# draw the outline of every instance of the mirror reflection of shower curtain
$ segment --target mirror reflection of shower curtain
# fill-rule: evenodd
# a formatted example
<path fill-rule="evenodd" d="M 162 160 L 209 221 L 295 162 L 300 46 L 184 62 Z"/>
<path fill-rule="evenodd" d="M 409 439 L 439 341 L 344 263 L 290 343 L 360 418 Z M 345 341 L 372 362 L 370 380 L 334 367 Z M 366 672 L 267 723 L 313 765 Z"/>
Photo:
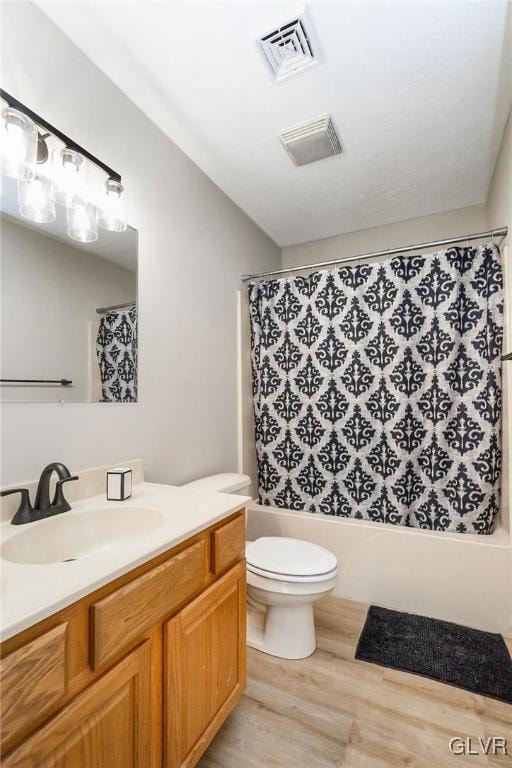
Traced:
<path fill-rule="evenodd" d="M 381 263 L 342 267 L 309 275 L 250 284 L 253 386 L 260 501 L 266 505 L 431 529 L 484 534 L 492 532 L 499 509 L 500 479 L 501 374 L 500 361 L 503 319 L 502 271 L 498 249 L 489 243 L 478 248 L 455 247 L 426 256 L 399 257 Z"/>
<path fill-rule="evenodd" d="M 137 326 L 137 309 L 135 305 L 133 307 L 109 312 L 101 316 L 96 343 L 96 350 L 102 385 L 101 402 L 137 402 L 137 345 L 138 341 Z"/>

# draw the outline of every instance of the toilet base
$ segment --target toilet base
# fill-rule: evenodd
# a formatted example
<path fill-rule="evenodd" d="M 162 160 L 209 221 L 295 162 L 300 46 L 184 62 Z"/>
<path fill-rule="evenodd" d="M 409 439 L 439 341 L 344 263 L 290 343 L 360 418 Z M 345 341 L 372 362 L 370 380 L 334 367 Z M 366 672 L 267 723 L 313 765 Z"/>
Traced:
<path fill-rule="evenodd" d="M 313 602 L 305 602 L 289 605 L 270 605 L 264 606 L 249 598 L 248 602 L 247 625 L 247 645 L 270 655 L 286 659 L 301 659 L 310 656 L 316 650 L 316 640 L 313 609 Z"/>

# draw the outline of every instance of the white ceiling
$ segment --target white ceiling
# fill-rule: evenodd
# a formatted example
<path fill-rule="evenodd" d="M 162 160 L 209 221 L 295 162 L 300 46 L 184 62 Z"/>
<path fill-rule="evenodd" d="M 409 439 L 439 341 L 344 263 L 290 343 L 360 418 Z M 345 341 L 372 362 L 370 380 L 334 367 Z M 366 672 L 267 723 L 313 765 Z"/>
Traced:
<path fill-rule="evenodd" d="M 255 39 L 304 10 L 304 2 L 124 2 L 41 2 L 37 3 L 58 26 L 255 221 L 281 246 L 484 202 L 511 98 L 504 48 L 506 1 L 480 2 L 388 2 L 309 2 L 308 9 L 320 47 L 321 64 L 276 85 L 271 82 L 255 45 Z M 331 112 L 341 138 L 343 154 L 306 166 L 295 168 L 277 139 L 277 132 L 326 112 Z"/>

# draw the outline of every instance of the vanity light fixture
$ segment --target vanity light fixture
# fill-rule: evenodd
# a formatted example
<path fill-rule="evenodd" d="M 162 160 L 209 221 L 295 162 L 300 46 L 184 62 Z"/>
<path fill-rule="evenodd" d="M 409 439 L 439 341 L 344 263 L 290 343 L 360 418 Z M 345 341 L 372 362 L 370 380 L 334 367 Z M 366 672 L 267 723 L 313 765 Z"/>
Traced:
<path fill-rule="evenodd" d="M 109 231 L 122 232 L 127 229 L 127 196 L 119 174 L 48 122 L 5 91 L 0 89 L 0 97 L 7 105 L 1 111 L 0 137 L 1 143 L 1 172 L 18 180 L 18 196 L 21 216 L 37 223 L 49 223 L 56 218 L 55 203 L 65 207 L 69 237 L 80 242 L 89 243 L 98 240 L 98 225 Z M 99 190 L 88 184 L 91 165 L 107 175 Z M 52 144 L 60 142 L 64 145 L 54 150 L 49 161 L 48 138 Z"/>

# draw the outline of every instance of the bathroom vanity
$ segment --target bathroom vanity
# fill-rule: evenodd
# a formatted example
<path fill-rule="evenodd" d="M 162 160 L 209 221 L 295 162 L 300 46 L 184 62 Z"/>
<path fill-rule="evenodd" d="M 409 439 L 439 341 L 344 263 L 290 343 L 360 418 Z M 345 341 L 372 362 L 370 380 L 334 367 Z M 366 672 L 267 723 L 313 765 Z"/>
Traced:
<path fill-rule="evenodd" d="M 27 534 L 27 559 L 37 529 L 58 530 L 47 521 L 17 527 L 27 531 L 7 531 L 2 566 L 5 570 L 4 623 L 1 664 L 2 708 L 2 765 L 8 768 L 27 766 L 142 766 L 171 768 L 195 765 L 243 692 L 245 684 L 245 498 L 141 484 L 119 515 L 143 505 L 161 515 L 161 525 L 145 538 L 139 530 L 133 541 L 107 546 L 66 562 L 43 562 L 23 562 L 21 543 L 17 550 L 12 540 Z M 58 516 L 63 524 L 83 523 L 88 513 L 109 515 L 120 508 L 98 500 L 93 511 L 90 501 L 77 502 L 72 511 Z M 16 596 L 15 580 L 23 575 L 26 580 Z"/>

